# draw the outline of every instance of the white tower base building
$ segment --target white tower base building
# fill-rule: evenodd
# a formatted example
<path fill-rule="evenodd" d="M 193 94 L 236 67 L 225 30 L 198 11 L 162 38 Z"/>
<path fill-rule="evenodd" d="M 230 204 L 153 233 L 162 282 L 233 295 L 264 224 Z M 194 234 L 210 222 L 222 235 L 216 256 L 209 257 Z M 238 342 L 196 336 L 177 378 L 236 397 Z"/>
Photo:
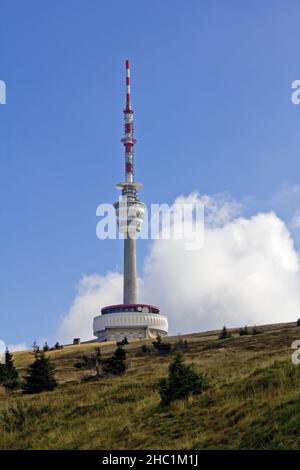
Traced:
<path fill-rule="evenodd" d="M 166 316 L 161 314 L 159 309 L 151 305 L 141 304 L 123 304 L 104 307 L 101 311 L 101 315 L 95 317 L 93 325 L 94 335 L 101 341 L 121 341 L 125 336 L 128 340 L 141 339 L 155 339 L 158 335 L 163 336 L 167 335 L 168 331 L 168 321 Z"/>

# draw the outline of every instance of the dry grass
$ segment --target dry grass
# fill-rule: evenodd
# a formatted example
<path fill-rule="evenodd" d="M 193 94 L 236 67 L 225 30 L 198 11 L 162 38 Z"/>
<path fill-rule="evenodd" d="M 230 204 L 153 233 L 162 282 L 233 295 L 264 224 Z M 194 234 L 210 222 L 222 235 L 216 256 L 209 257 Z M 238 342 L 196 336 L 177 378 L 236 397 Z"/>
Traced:
<path fill-rule="evenodd" d="M 126 346 L 130 367 L 124 375 L 105 379 L 100 382 L 81 382 L 82 371 L 75 369 L 74 364 L 82 354 L 94 351 L 95 344 L 90 344 L 66 347 L 62 350 L 48 353 L 56 366 L 56 374 L 60 384 L 55 391 L 32 396 L 23 396 L 20 391 L 8 395 L 0 388 L 0 449 L 170 449 L 291 448 L 300 448 L 300 369 L 291 364 L 291 342 L 300 338 L 300 329 L 290 324 L 261 327 L 262 333 L 256 336 L 238 337 L 236 331 L 232 338 L 221 341 L 217 339 L 217 331 L 185 336 L 189 344 L 186 360 L 194 363 L 197 369 L 207 373 L 212 387 L 201 396 L 174 403 L 168 408 L 162 408 L 156 386 L 157 380 L 166 374 L 170 356 L 141 355 L 140 347 L 143 342 L 134 342 Z M 25 351 L 14 354 L 15 363 L 22 375 L 32 359 L 32 352 Z M 115 344 L 101 344 L 103 356 L 111 354 Z M 171 343 L 178 338 L 170 338 Z"/>

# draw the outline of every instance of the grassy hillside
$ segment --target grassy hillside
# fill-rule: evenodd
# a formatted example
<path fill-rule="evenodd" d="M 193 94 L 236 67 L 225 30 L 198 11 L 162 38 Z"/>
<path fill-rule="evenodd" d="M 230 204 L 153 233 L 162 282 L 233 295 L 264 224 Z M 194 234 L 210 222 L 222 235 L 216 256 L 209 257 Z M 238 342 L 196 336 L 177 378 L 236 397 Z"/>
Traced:
<path fill-rule="evenodd" d="M 189 344 L 189 349 L 185 354 L 187 362 L 193 362 L 198 370 L 206 372 L 211 384 L 210 389 L 201 395 L 184 401 L 176 402 L 166 408 L 161 407 L 156 385 L 157 380 L 166 375 L 171 356 L 153 356 L 141 355 L 141 345 L 146 342 L 136 342 L 126 346 L 130 367 L 124 375 L 105 379 L 99 383 L 95 381 L 82 381 L 82 371 L 75 369 L 73 365 L 82 353 L 91 352 L 96 346 L 92 344 L 66 347 L 62 350 L 48 353 L 55 364 L 59 387 L 54 391 L 26 397 L 18 391 L 8 396 L 0 386 L 0 449 L 232 449 L 300 449 L 300 366 L 294 366 L 291 362 L 291 342 L 300 338 L 300 328 L 290 324 L 261 327 L 259 335 L 239 337 L 236 331 L 230 339 L 218 340 L 217 331 L 185 336 Z M 21 374 L 34 357 L 31 352 L 14 353 L 15 363 Z M 102 344 L 103 355 L 109 355 L 114 349 L 114 344 Z M 178 338 L 170 338 L 171 343 Z"/>

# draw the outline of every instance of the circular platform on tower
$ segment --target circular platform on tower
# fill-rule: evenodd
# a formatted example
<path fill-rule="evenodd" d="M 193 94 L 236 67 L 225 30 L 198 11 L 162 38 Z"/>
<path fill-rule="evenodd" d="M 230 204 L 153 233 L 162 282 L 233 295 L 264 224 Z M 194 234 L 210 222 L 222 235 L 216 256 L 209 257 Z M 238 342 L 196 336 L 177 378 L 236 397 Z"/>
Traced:
<path fill-rule="evenodd" d="M 101 311 L 101 315 L 94 317 L 93 327 L 94 335 L 101 341 L 120 341 L 126 336 L 127 340 L 138 339 L 156 338 L 158 335 L 165 336 L 168 332 L 168 321 L 166 316 L 160 313 L 160 308 L 147 304 L 119 304 L 104 307 Z"/>

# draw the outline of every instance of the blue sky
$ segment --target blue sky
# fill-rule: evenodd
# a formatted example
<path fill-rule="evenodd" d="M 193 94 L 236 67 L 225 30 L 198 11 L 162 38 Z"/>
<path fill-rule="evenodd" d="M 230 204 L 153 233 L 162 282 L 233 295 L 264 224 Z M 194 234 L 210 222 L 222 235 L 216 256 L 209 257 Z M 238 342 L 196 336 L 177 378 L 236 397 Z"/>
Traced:
<path fill-rule="evenodd" d="M 300 78 L 298 54 L 300 5 L 297 0 L 280 1 L 274 0 L 243 2 L 236 0 L 143 1 L 55 0 L 49 2 L 37 0 L 2 0 L 0 22 L 0 79 L 5 80 L 7 88 L 7 104 L 0 107 L 0 231 L 1 251 L 0 308 L 1 322 L 0 337 L 8 343 L 29 342 L 53 332 L 72 301 L 79 278 L 84 273 L 104 274 L 109 270 L 122 269 L 122 244 L 116 241 L 98 241 L 95 234 L 97 219 L 95 213 L 98 203 L 115 201 L 118 195 L 113 185 L 123 177 L 123 150 L 120 140 L 122 136 L 124 95 L 124 59 L 129 58 L 132 64 L 132 88 L 136 138 L 136 178 L 145 184 L 141 196 L 145 202 L 172 202 L 177 195 L 195 190 L 210 194 L 227 191 L 237 200 L 252 197 L 257 208 L 271 206 L 272 196 L 285 181 L 292 185 L 299 185 L 300 107 L 291 104 L 291 81 Z M 147 242 L 141 242 L 139 248 L 139 268 L 147 251 Z M 289 209 L 282 204 L 278 209 L 282 218 L 287 217 Z"/>

